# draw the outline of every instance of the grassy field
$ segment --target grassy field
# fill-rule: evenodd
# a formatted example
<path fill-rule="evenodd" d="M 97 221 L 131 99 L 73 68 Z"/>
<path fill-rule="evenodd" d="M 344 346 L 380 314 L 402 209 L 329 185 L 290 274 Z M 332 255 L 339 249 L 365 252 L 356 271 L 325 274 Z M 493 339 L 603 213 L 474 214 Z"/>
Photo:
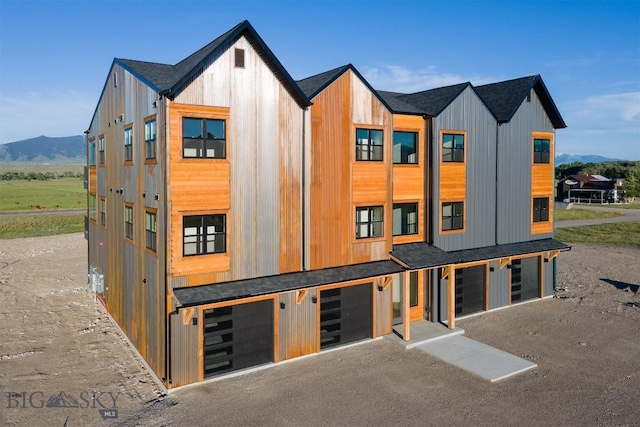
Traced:
<path fill-rule="evenodd" d="M 617 246 L 629 246 L 640 247 L 640 222 L 621 222 L 623 223 L 602 224 L 590 226 L 562 228 L 555 231 L 555 238 L 566 243 L 580 243 Z"/>
<path fill-rule="evenodd" d="M 562 209 L 556 209 L 554 212 L 554 217 L 556 221 L 578 220 L 585 219 L 590 219 L 603 218 L 623 216 L 621 213 L 614 212 L 610 212 L 600 211 L 602 212 L 588 210 L 568 209 L 570 210 Z"/>
<path fill-rule="evenodd" d="M 29 210 L 82 208 L 86 207 L 86 191 L 83 187 L 83 180 L 80 178 L 65 178 L 45 181 L 31 180 L 33 181 L 22 180 L 0 181 L 0 212 L 13 211 L 24 211 Z M 36 209 L 38 205 L 42 209 Z"/>
<path fill-rule="evenodd" d="M 49 172 L 57 174 L 61 174 L 68 171 L 82 174 L 84 165 L 82 164 L 42 164 L 20 163 L 4 163 L 0 165 L 0 173 L 9 172 L 22 172 L 26 174 L 30 172 L 40 172 L 45 173 Z"/>
<path fill-rule="evenodd" d="M 62 234 L 80 232 L 84 230 L 84 213 L 79 214 L 38 214 L 0 217 L 0 239 L 5 239 L 42 236 Z"/>

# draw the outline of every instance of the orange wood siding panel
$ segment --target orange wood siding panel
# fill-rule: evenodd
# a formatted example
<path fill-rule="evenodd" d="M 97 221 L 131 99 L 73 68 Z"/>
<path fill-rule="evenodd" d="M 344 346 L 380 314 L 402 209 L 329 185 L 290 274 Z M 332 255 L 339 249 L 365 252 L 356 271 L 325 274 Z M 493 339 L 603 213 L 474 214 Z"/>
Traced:
<path fill-rule="evenodd" d="M 463 201 L 466 197 L 466 164 L 462 163 L 441 163 L 440 176 L 440 201 Z"/>
<path fill-rule="evenodd" d="M 169 144 L 171 196 L 171 239 L 170 243 L 171 271 L 172 276 L 196 275 L 208 272 L 225 271 L 230 269 L 230 253 L 183 257 L 182 236 L 182 216 L 214 213 L 227 213 L 227 243 L 229 239 L 230 175 L 229 149 L 226 159 L 183 159 L 182 126 L 182 117 L 225 119 L 229 129 L 230 125 L 228 108 L 172 104 L 170 111 L 170 133 L 171 139 Z M 227 131 L 227 148 L 231 142 Z"/>
<path fill-rule="evenodd" d="M 388 193 L 388 180 L 386 172 L 387 166 L 386 162 L 354 162 L 353 169 L 353 202 L 357 205 L 364 205 L 377 203 L 378 205 L 386 203 Z"/>
<path fill-rule="evenodd" d="M 88 192 L 95 194 L 96 194 L 97 190 L 97 176 L 96 167 L 89 167 L 88 170 Z"/>
<path fill-rule="evenodd" d="M 554 175 L 554 133 L 550 132 L 533 132 L 531 140 L 531 158 L 532 164 L 531 181 L 532 189 L 530 213 L 531 211 L 531 234 L 545 233 L 553 232 Z M 550 143 L 549 152 L 549 163 L 533 163 L 533 139 L 549 139 Z M 533 222 L 533 198 L 549 197 L 549 221 L 537 222 Z"/>

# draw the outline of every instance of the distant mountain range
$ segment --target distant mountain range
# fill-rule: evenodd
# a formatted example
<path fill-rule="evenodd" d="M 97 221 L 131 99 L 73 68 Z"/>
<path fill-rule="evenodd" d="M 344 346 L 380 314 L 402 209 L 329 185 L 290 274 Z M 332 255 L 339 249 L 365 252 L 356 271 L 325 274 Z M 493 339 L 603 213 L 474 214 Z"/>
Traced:
<path fill-rule="evenodd" d="M 577 162 L 586 163 L 600 163 L 607 162 L 622 161 L 622 159 L 607 158 L 607 157 L 596 155 L 581 155 L 562 153 L 558 153 L 555 158 L 555 166 Z"/>
<path fill-rule="evenodd" d="M 34 163 L 38 164 L 47 163 L 69 164 L 86 163 L 86 149 L 83 135 L 78 135 L 66 137 L 51 137 L 43 136 L 4 144 L 0 144 L 0 163 Z"/>

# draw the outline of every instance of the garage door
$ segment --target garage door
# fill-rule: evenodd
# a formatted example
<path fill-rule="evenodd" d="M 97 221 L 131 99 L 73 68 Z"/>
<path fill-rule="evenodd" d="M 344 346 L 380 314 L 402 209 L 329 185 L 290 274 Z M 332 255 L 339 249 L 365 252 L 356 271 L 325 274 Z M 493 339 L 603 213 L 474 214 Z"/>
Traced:
<path fill-rule="evenodd" d="M 462 316 L 482 311 L 484 310 L 485 282 L 486 278 L 484 265 L 469 267 L 455 270 L 455 312 L 456 316 Z"/>
<path fill-rule="evenodd" d="M 204 333 L 203 353 L 204 369 L 204 376 L 208 377 L 273 361 L 273 328 L 273 300 L 266 300 L 258 302 L 205 310 L 203 323 Z"/>
<path fill-rule="evenodd" d="M 511 265 L 511 299 L 512 303 L 538 298 L 540 294 L 539 281 L 539 257 L 531 257 L 522 259 L 512 260 Z"/>
<path fill-rule="evenodd" d="M 320 292 L 320 348 L 324 349 L 372 337 L 372 283 L 360 285 L 326 290 Z"/>

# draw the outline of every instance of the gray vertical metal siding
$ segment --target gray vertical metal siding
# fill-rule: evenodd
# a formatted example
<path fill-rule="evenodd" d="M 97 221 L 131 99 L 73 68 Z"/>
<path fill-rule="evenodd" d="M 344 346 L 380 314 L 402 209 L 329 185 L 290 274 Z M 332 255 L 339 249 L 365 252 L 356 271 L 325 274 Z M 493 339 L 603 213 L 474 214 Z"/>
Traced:
<path fill-rule="evenodd" d="M 495 245 L 495 200 L 496 196 L 495 171 L 496 153 L 495 149 L 496 129 L 497 125 L 494 118 L 471 88 L 467 88 L 439 115 L 433 119 L 433 157 L 432 162 L 434 174 L 432 211 L 434 232 L 434 245 L 446 251 L 458 250 Z M 439 183 L 441 143 L 439 134 L 441 130 L 458 130 L 467 132 L 467 138 L 465 142 L 466 168 L 466 232 L 457 234 L 440 234 L 439 200 L 440 198 Z"/>
<path fill-rule="evenodd" d="M 199 342 L 198 325 L 194 325 L 190 322 L 183 324 L 182 313 L 170 315 L 170 331 L 171 341 L 170 345 L 171 371 L 171 387 L 176 387 L 200 381 L 199 380 L 199 354 L 198 356 Z M 194 317 L 197 318 L 197 311 Z"/>
<path fill-rule="evenodd" d="M 318 303 L 312 303 L 317 294 L 317 289 L 309 289 L 305 297 L 301 301 L 299 305 L 296 302 L 299 290 L 280 294 L 278 298 L 279 304 L 285 304 L 283 309 L 281 305 L 277 310 L 279 318 L 279 359 L 284 360 L 312 353 L 318 351 L 317 347 L 319 328 L 317 321 L 317 317 Z"/>
<path fill-rule="evenodd" d="M 531 235 L 531 199 L 532 195 L 531 177 L 533 160 L 532 155 L 532 131 L 554 132 L 553 127 L 541 103 L 532 89 L 531 94 L 531 102 L 524 101 L 509 123 L 504 123 L 498 127 L 498 177 L 497 244 L 504 244 L 552 237 L 553 233 Z M 551 153 L 552 159 L 555 153 Z"/>
<path fill-rule="evenodd" d="M 493 267 L 494 271 L 490 272 L 489 293 L 489 309 L 493 309 L 509 305 L 509 295 L 510 291 L 509 284 L 509 280 L 510 270 L 505 267 L 501 269 L 498 268 L 498 261 L 492 261 L 489 263 L 489 267 Z"/>

